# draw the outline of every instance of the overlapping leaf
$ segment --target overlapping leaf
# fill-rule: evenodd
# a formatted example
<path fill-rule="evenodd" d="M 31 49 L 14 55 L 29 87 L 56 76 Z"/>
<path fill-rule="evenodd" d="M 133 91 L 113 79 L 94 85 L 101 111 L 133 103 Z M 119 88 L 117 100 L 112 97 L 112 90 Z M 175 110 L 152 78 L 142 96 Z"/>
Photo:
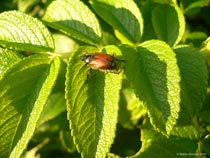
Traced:
<path fill-rule="evenodd" d="M 122 48 L 126 61 L 126 73 L 128 78 L 132 83 L 133 86 L 136 90 L 137 95 L 139 96 L 140 100 L 144 101 L 147 108 L 152 125 L 158 130 L 165 134 L 169 134 L 173 127 L 176 123 L 180 109 L 180 84 L 179 86 L 180 78 L 179 69 L 176 63 L 176 59 L 175 54 L 168 45 L 163 42 L 155 40 L 151 40 L 143 43 L 135 50 L 130 47 L 124 46 Z"/>
<path fill-rule="evenodd" d="M 152 23 L 156 34 L 158 38 L 166 42 L 170 45 L 172 46 L 175 45 L 180 42 L 185 30 L 185 20 L 183 15 L 179 7 L 174 4 L 172 5 L 162 5 L 160 4 L 156 6 L 152 12 Z"/>
<path fill-rule="evenodd" d="M 95 45 L 99 45 L 101 41 L 101 31 L 99 23 L 95 16 L 88 7 L 84 5 L 81 1 L 77 0 L 56 0 L 51 3 L 47 9 L 43 19 L 48 25 L 69 35 L 75 38 L 85 42 L 89 44 Z"/>
<path fill-rule="evenodd" d="M 54 61 L 46 56 L 31 56 L 19 62 L 9 69 L 4 75 L 0 81 L 0 113 L 1 117 L 0 124 L 0 157 L 4 158 L 11 157 L 11 158 L 20 156 L 32 136 L 36 126 L 38 120 L 43 108 L 56 80 L 60 64 L 59 59 L 55 58 Z"/>
<path fill-rule="evenodd" d="M 11 49 L 26 51 L 32 52 L 32 51 L 36 52 L 43 51 L 50 51 L 54 49 L 54 45 L 52 37 L 48 30 L 42 23 L 42 22 L 28 15 L 18 11 L 7 11 L 9 12 L 4 12 L 0 14 L 0 33 L 1 31 L 0 38 L 0 45 Z"/>
<path fill-rule="evenodd" d="M 117 120 L 118 106 L 119 98 L 120 94 L 119 93 L 121 86 L 122 74 L 105 73 L 97 70 L 92 70 L 89 76 L 87 78 L 87 74 L 90 69 L 80 60 L 81 50 L 73 55 L 69 62 L 67 71 L 66 90 L 67 107 L 68 113 L 68 118 L 70 121 L 70 125 L 72 132 L 73 137 L 78 149 L 81 153 L 83 158 L 92 157 L 104 158 L 109 150 L 114 138 Z M 103 50 L 111 54 L 121 55 L 120 51 L 116 47 L 112 46 L 107 47 Z M 91 48 L 84 48 L 82 52 L 94 52 L 98 50 Z"/>
<path fill-rule="evenodd" d="M 6 49 L 0 47 L 0 62 L 1 60 L 0 65 L 0 76 L 2 76 L 5 71 L 14 64 L 22 59 L 23 57 L 22 55 L 14 51 L 13 51 Z"/>
<path fill-rule="evenodd" d="M 193 13 L 193 12 L 196 13 L 195 9 L 196 11 L 197 9 L 197 13 L 199 11 L 201 7 L 204 7 L 209 5 L 209 0 L 204 0 L 190 1 L 185 0 L 181 1 L 181 3 L 182 7 L 183 5 L 183 9 L 185 14 L 189 14 L 189 15 Z"/>
<path fill-rule="evenodd" d="M 181 101 L 182 105 L 183 115 L 188 116 L 192 116 L 196 114 L 202 107 L 207 91 L 207 78 L 208 78 L 207 74 L 207 70 L 203 56 L 197 51 L 191 47 L 187 46 L 183 46 L 185 47 L 179 47 L 175 49 L 177 56 L 178 61 L 178 65 L 180 69 L 181 77 L 181 95 L 182 99 Z"/>
<path fill-rule="evenodd" d="M 179 129 L 179 133 L 174 135 L 170 137 L 166 137 L 158 133 L 153 130 L 151 130 L 151 127 L 148 122 L 147 124 L 142 127 L 141 134 L 142 147 L 136 155 L 129 158 L 138 158 L 153 157 L 157 157 L 157 155 L 160 157 L 164 158 L 171 157 L 169 158 L 186 157 L 195 157 L 196 154 L 198 155 L 203 153 L 196 153 L 197 145 L 197 143 L 196 139 L 192 139 L 191 137 L 191 133 L 197 130 L 196 129 L 196 128 L 192 126 L 190 127 L 183 127 Z M 182 136 L 179 135 L 182 133 Z"/>
<path fill-rule="evenodd" d="M 96 12 L 98 14 L 108 23 L 113 27 L 114 27 L 116 35 L 120 41 L 121 40 L 124 43 L 130 43 L 135 44 L 140 42 L 140 39 L 143 32 L 143 21 L 140 10 L 139 9 L 135 3 L 131 0 L 91 0 L 91 5 Z"/>
<path fill-rule="evenodd" d="M 130 129 L 134 129 L 138 123 L 139 122 L 139 118 L 143 116 L 147 111 L 143 106 L 139 99 L 136 95 L 134 89 L 129 85 L 128 81 L 124 81 L 122 87 L 123 85 L 121 92 L 120 104 L 119 115 L 119 119 L 118 119 L 120 124 L 124 127 Z"/>

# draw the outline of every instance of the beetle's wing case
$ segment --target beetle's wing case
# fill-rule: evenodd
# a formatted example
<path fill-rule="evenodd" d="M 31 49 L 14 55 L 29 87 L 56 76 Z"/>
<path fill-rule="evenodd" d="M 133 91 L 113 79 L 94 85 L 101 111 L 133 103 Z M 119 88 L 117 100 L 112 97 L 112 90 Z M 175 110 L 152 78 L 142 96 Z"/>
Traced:
<path fill-rule="evenodd" d="M 109 61 L 113 61 L 114 59 L 114 57 L 108 54 L 102 53 L 95 53 L 93 57 L 96 58 L 98 58 L 102 59 L 103 58 L 105 60 Z"/>
<path fill-rule="evenodd" d="M 110 61 L 105 58 L 104 58 L 95 57 L 91 59 L 89 65 L 91 68 L 96 69 L 108 69 L 110 67 L 111 63 L 111 61 Z"/>

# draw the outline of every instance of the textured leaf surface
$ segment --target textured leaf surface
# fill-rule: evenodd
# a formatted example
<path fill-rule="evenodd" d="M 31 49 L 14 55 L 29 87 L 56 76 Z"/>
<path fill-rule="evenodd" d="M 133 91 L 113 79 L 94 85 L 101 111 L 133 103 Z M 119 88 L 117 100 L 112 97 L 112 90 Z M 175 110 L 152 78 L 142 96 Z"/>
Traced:
<path fill-rule="evenodd" d="M 89 69 L 81 60 L 80 62 L 81 51 L 77 51 L 72 57 L 69 62 L 68 69 L 67 68 L 66 93 L 67 105 L 68 117 L 70 121 L 70 125 L 72 132 L 72 134 L 78 150 L 84 158 L 93 157 L 104 158 L 113 142 L 113 140 L 115 133 L 117 121 L 118 105 L 121 86 L 122 74 L 105 73 L 97 70 L 92 70 L 89 77 L 87 79 L 87 74 Z M 106 51 L 110 54 L 120 55 L 120 50 L 113 46 L 110 46 L 103 49 L 103 52 Z M 97 50 L 93 48 L 88 49 L 83 49 L 83 53 L 88 52 L 96 52 Z"/>
<path fill-rule="evenodd" d="M 124 54 L 126 61 L 126 74 L 128 78 L 132 83 L 133 86 L 136 90 L 137 95 L 139 96 L 140 100 L 144 102 L 147 108 L 149 114 L 150 120 L 152 124 L 155 128 L 163 133 L 169 134 L 173 127 L 176 123 L 176 119 L 178 118 L 178 114 L 180 110 L 180 84 L 179 86 L 180 78 L 179 69 L 176 63 L 176 59 L 175 54 L 168 45 L 163 42 L 155 40 L 151 40 L 141 44 L 136 51 L 130 47 L 123 46 L 121 51 L 125 53 Z M 135 73 L 132 71 L 135 70 Z"/>
<path fill-rule="evenodd" d="M 14 64 L 19 61 L 24 57 L 16 52 L 6 49 L 0 47 L 0 76 L 2 76 L 5 71 Z"/>
<path fill-rule="evenodd" d="M 54 49 L 54 45 L 52 37 L 48 30 L 39 20 L 21 12 L 17 11 L 7 11 L 9 12 L 4 12 L 0 14 L 0 33 L 1 31 L 0 38 L 0 45 L 11 49 L 27 51 L 33 52 L 31 51 L 37 52 L 41 51 L 48 50 L 50 51 Z"/>
<path fill-rule="evenodd" d="M 175 45 L 180 42 L 185 30 L 185 20 L 183 15 L 179 7 L 174 4 L 175 5 L 157 5 L 154 9 L 152 13 L 152 23 L 155 31 L 158 38 L 166 42 L 170 45 L 172 46 Z"/>
<path fill-rule="evenodd" d="M 183 109 L 188 110 L 183 112 L 185 113 L 183 115 L 189 114 L 187 116 L 192 115 L 191 116 L 195 114 L 201 109 L 205 99 L 207 92 L 207 81 L 208 77 L 207 73 L 207 68 L 205 63 L 204 58 L 201 53 L 197 51 L 193 48 L 188 46 L 183 46 L 185 47 L 180 47 L 175 49 L 175 53 L 177 54 L 178 63 L 179 69 L 180 67 L 181 79 L 181 94 L 182 99 L 181 101 Z"/>
<path fill-rule="evenodd" d="M 141 136 L 142 146 L 138 153 L 134 156 L 131 158 L 147 158 L 158 157 L 165 158 L 190 157 L 196 158 L 195 154 L 199 154 L 200 153 L 196 153 L 197 145 L 197 140 L 191 138 L 191 130 L 196 131 L 195 127 L 183 127 L 178 130 L 180 132 L 182 131 L 183 136 L 180 135 L 180 133 L 176 135 L 171 136 L 168 138 L 158 133 L 151 129 L 150 125 L 147 125 L 141 128 Z"/>
<path fill-rule="evenodd" d="M 139 43 L 141 36 L 143 32 L 143 21 L 140 10 L 139 9 L 135 3 L 131 0 L 90 0 L 92 8 L 96 11 L 97 15 L 98 14 L 108 23 L 113 27 L 114 27 L 116 35 L 123 43 Z"/>
<path fill-rule="evenodd" d="M 81 1 L 77 0 L 56 0 L 51 3 L 47 9 L 47 10 L 43 18 L 44 21 L 50 26 L 73 37 L 85 42 L 89 44 L 96 45 L 100 43 L 101 39 L 101 31 L 99 23 L 97 19 L 94 14 L 90 11 L 88 7 L 84 5 Z"/>
<path fill-rule="evenodd" d="M 54 61 L 46 56 L 32 56 L 23 60 L 16 64 L 7 71 L 4 75 L 0 81 L 0 116 L 1 114 L 0 123 L 0 157 L 4 158 L 10 157 L 12 158 L 20 156 L 32 136 L 36 126 L 37 122 L 48 97 L 51 91 L 55 81 L 57 77 L 59 66 L 59 61 L 56 57 Z"/>

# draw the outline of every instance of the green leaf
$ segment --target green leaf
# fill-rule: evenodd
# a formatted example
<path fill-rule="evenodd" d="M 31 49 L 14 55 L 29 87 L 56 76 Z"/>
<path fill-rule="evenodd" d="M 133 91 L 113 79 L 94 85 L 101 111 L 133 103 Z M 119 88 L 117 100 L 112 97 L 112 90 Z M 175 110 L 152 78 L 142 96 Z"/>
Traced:
<path fill-rule="evenodd" d="M 42 0 L 17 0 L 17 4 L 18 8 L 19 11 L 26 12 L 30 11 L 31 8 L 35 5 L 41 1 Z"/>
<path fill-rule="evenodd" d="M 131 0 L 91 0 L 90 2 L 92 7 L 99 16 L 100 16 L 108 23 L 113 27 L 114 27 L 116 35 L 121 42 L 130 44 L 134 44 L 139 43 L 143 32 L 143 19 L 139 10 L 139 9 L 135 3 Z"/>
<path fill-rule="evenodd" d="M 187 14 L 189 14 L 189 12 L 196 8 L 200 8 L 206 6 L 210 5 L 209 4 L 209 0 L 201 0 L 193 1 L 185 0 L 181 0 L 181 5 L 182 5 L 184 9 L 184 13 Z"/>
<path fill-rule="evenodd" d="M 172 5 L 160 5 L 160 4 L 156 6 L 152 12 L 152 23 L 155 31 L 158 38 L 166 42 L 171 46 L 178 44 L 180 42 L 185 30 L 185 20 L 183 15 L 181 11 L 178 6 L 174 4 Z"/>
<path fill-rule="evenodd" d="M 152 0 L 153 3 L 168 4 L 176 3 L 176 0 Z"/>
<path fill-rule="evenodd" d="M 52 59 L 46 56 L 40 56 L 36 55 L 27 58 L 23 60 L 16 64 L 7 71 L 4 75 L 0 81 L 0 116 L 1 114 L 0 123 L 0 157 L 5 158 L 9 157 L 14 158 L 12 157 L 18 158 L 26 147 L 26 146 L 33 134 L 38 120 L 44 106 L 56 80 L 59 68 L 60 62 L 58 58 L 55 58 L 52 62 Z"/>
<path fill-rule="evenodd" d="M 209 107 L 210 99 L 210 92 L 208 89 L 206 99 L 205 100 L 205 104 L 204 102 L 202 109 L 199 113 L 199 118 L 203 120 L 202 121 L 206 123 L 210 127 L 209 125 L 210 125 L 210 114 L 209 116 L 210 110 L 210 105 Z M 209 129 L 208 127 L 208 131 L 210 131 L 210 128 Z"/>
<path fill-rule="evenodd" d="M 42 24 L 42 22 L 28 15 L 18 11 L 7 11 L 9 12 L 4 12 L 0 14 L 0 33 L 1 31 L 0 38 L 0 45 L 11 49 L 34 52 L 46 51 L 50 51 L 54 49 L 54 46 L 53 39 L 50 33 L 46 27 Z"/>
<path fill-rule="evenodd" d="M 124 128 L 133 129 L 135 128 L 139 121 L 139 118 L 143 116 L 147 112 L 143 105 L 139 100 L 139 99 L 136 95 L 133 88 L 132 89 L 128 82 L 124 80 L 122 87 L 120 101 L 119 118 L 119 122 Z"/>
<path fill-rule="evenodd" d="M 207 69 L 204 58 L 201 53 L 197 51 L 193 48 L 189 46 L 181 46 L 183 47 L 178 47 L 174 50 L 177 56 L 178 63 L 179 69 L 180 67 L 181 81 L 181 105 L 182 109 L 184 108 L 185 110 L 183 115 L 193 116 L 194 115 L 201 109 L 205 99 L 207 92 L 207 88 L 208 84 L 207 83 L 208 75 Z"/>
<path fill-rule="evenodd" d="M 204 40 L 208 37 L 207 33 L 206 33 L 202 31 L 196 31 L 192 32 L 186 31 L 185 34 L 185 39 L 183 39 L 181 40 L 186 42 L 184 43 L 190 43 L 190 45 L 196 47 L 196 48 L 200 48 L 202 43 L 203 41 L 204 43 Z"/>
<path fill-rule="evenodd" d="M 74 140 L 77 146 L 78 151 L 81 152 L 83 158 L 92 157 L 104 158 L 108 152 L 110 147 L 113 142 L 113 139 L 115 135 L 116 126 L 117 122 L 118 108 L 122 78 L 122 73 L 118 74 L 111 73 L 109 72 L 105 73 L 98 70 L 92 70 L 88 78 L 87 74 L 90 68 L 83 63 L 80 59 L 81 53 L 89 52 L 93 52 L 100 51 L 94 48 L 83 47 L 83 49 L 78 51 L 74 53 L 69 62 L 67 70 L 66 81 L 66 94 L 67 104 L 68 118 L 70 121 L 70 126 Z M 121 53 L 117 47 L 112 46 L 106 46 L 102 51 L 110 54 L 114 54 L 120 57 Z"/>
<path fill-rule="evenodd" d="M 72 138 L 69 128 L 68 121 L 66 118 L 66 123 L 65 123 L 63 128 L 62 129 L 61 131 L 60 129 L 59 136 L 60 140 L 62 145 L 65 149 L 66 150 L 70 153 L 72 153 L 76 151 L 76 145 L 75 147 L 73 140 L 73 136 Z"/>
<path fill-rule="evenodd" d="M 59 139 L 58 135 L 61 130 L 63 130 L 64 125 L 65 126 L 69 127 L 68 121 L 67 118 L 67 112 L 65 111 L 55 117 L 46 122 L 40 125 L 41 124 L 37 124 L 37 126 L 33 136 L 30 142 L 30 143 L 34 143 L 38 141 L 41 141 L 45 139 L 50 139 L 50 141 L 54 142 L 55 140 L 58 141 Z M 48 144 L 47 148 L 55 149 L 55 146 L 57 146 L 56 149 L 58 147 L 56 143 L 52 144 Z M 60 143 L 59 145 L 59 150 L 60 148 Z M 56 139 L 55 137 L 56 134 Z M 69 131 L 70 133 L 70 130 Z"/>
<path fill-rule="evenodd" d="M 65 111 L 66 106 L 65 102 L 64 93 L 60 92 L 56 92 L 58 93 L 52 93 L 54 94 L 50 95 L 45 106 L 44 107 L 42 111 L 42 113 L 39 119 L 38 125 L 37 126 L 46 122 L 56 117 L 60 114 Z"/>
<path fill-rule="evenodd" d="M 146 41 L 152 39 L 156 39 L 157 37 L 154 30 L 151 19 L 152 15 L 152 11 L 153 9 L 156 5 L 157 4 L 150 2 L 152 1 L 145 1 L 144 5 L 141 8 L 142 14 L 144 21 L 144 32 L 142 37 L 142 41 Z"/>
<path fill-rule="evenodd" d="M 108 153 L 107 158 L 120 158 L 122 157 L 113 153 Z"/>
<path fill-rule="evenodd" d="M 209 37 L 203 42 L 201 52 L 202 50 L 202 52 L 205 56 L 208 66 L 210 66 L 210 37 Z"/>
<path fill-rule="evenodd" d="M 0 62 L 1 60 L 0 65 L 0 79 L 1 77 L 6 70 L 17 62 L 20 61 L 23 57 L 22 55 L 18 53 L 11 50 L 5 49 L 0 47 Z"/>
<path fill-rule="evenodd" d="M 141 125 L 139 124 L 138 125 L 140 126 L 135 126 L 137 127 L 133 130 L 122 128 L 123 127 L 119 124 L 118 123 L 116 134 L 115 140 L 113 146 L 112 144 L 111 152 L 115 153 L 116 155 L 114 156 L 118 157 L 117 155 L 120 155 L 120 158 L 124 158 L 128 156 L 134 155 L 141 145 L 140 138 L 140 132 L 139 130 Z M 140 123 L 142 121 L 141 119 L 139 123 Z"/>
<path fill-rule="evenodd" d="M 58 0 L 54 1 L 49 5 L 43 18 L 47 25 L 56 29 L 73 37 L 89 44 L 95 45 L 99 45 L 101 41 L 101 37 L 102 35 L 99 23 L 97 19 L 90 9 L 80 1 L 78 0 Z"/>
<path fill-rule="evenodd" d="M 135 49 L 127 46 L 122 46 L 121 50 L 126 60 L 125 71 L 128 79 L 136 91 L 137 96 L 139 96 L 141 102 L 143 101 L 148 111 L 151 122 L 154 128 L 165 134 L 169 134 L 173 127 L 176 123 L 180 109 L 180 84 L 179 86 L 180 78 L 179 69 L 176 63 L 176 59 L 175 54 L 168 45 L 163 42 L 156 40 L 152 40 L 143 43 Z"/>
<path fill-rule="evenodd" d="M 201 149 L 204 153 L 203 152 L 204 156 L 206 154 L 210 155 L 210 150 L 209 152 L 210 144 L 210 134 L 206 135 L 204 139 L 201 141 L 203 141 L 201 145 Z"/>
<path fill-rule="evenodd" d="M 198 141 L 199 137 L 199 135 L 197 127 L 191 122 L 192 123 L 189 123 L 185 125 L 176 125 L 173 129 L 171 133 L 171 136 L 175 136 L 176 137 L 189 139 L 194 141 Z"/>
<path fill-rule="evenodd" d="M 149 157 L 147 158 L 157 157 L 166 158 L 188 157 L 192 157 L 195 158 L 196 151 L 197 147 L 197 141 L 190 138 L 191 137 L 187 134 L 191 131 L 186 130 L 185 127 L 179 129 L 181 130 L 185 129 L 183 133 L 185 137 L 175 136 L 166 137 L 158 133 L 151 129 L 150 124 L 149 126 L 148 123 L 142 127 L 141 130 L 141 136 L 142 146 L 138 153 L 134 156 L 131 158 L 142 158 Z M 192 130 L 192 128 L 188 128 L 188 130 Z"/>
<path fill-rule="evenodd" d="M 71 53 L 78 49 L 79 45 L 72 39 L 70 38 L 66 35 L 59 33 L 55 33 L 54 35 L 53 33 L 53 37 L 55 42 L 55 48 L 54 52 L 56 52 L 56 53 L 61 55 L 64 56 L 64 54 L 69 55 L 69 53 Z"/>

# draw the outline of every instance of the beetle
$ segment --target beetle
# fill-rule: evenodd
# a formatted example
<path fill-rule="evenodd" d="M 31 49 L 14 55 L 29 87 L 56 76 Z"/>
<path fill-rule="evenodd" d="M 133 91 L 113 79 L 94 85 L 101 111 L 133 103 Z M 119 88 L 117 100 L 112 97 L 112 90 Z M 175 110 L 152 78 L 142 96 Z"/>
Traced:
<path fill-rule="evenodd" d="M 106 71 L 106 70 L 110 72 L 115 73 L 117 74 L 121 72 L 121 70 L 118 66 L 117 62 L 123 62 L 124 64 L 125 60 L 123 60 L 119 59 L 112 55 L 107 54 L 100 52 L 96 52 L 92 54 L 84 54 L 79 58 L 86 63 L 85 64 L 85 65 L 89 65 L 90 69 L 90 71 L 93 69 L 97 69 L 102 71 Z"/>

